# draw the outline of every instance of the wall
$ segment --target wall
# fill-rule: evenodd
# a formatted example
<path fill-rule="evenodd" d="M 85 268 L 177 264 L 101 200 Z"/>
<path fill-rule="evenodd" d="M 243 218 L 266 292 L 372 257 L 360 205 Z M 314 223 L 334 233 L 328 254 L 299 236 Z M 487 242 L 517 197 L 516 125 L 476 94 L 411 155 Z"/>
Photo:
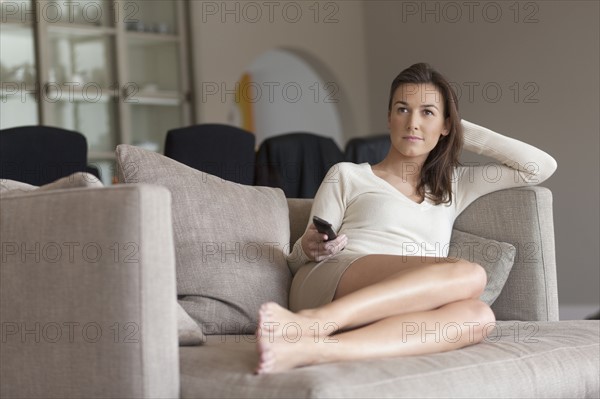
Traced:
<path fill-rule="evenodd" d="M 420 61 L 428 62 L 445 74 L 463 92 L 460 101 L 461 113 L 464 118 L 541 148 L 555 157 L 559 166 L 557 172 L 542 185 L 553 190 L 557 255 L 559 300 L 561 304 L 561 317 L 581 317 L 600 307 L 599 268 L 599 131 L 600 90 L 599 77 L 599 3 L 594 1 L 474 2 L 367 1 L 365 7 L 370 108 L 370 131 L 385 131 L 388 92 L 391 81 L 403 68 Z M 466 153 L 465 160 L 475 159 Z M 575 313 L 565 314 L 574 307 Z"/>
<path fill-rule="evenodd" d="M 303 58 L 289 51 L 279 49 L 265 52 L 253 62 L 247 69 L 251 84 L 246 85 L 247 90 L 242 90 L 239 97 L 246 96 L 253 115 L 253 127 L 249 123 L 247 128 L 255 133 L 257 146 L 266 138 L 279 135 L 283 132 L 318 132 L 333 139 L 340 147 L 344 149 L 345 139 L 336 101 L 337 92 L 334 86 L 323 81 L 310 64 L 305 62 Z M 281 91 L 281 95 L 271 95 L 269 88 L 274 87 L 272 82 L 288 82 Z M 235 124 L 235 119 L 231 118 L 230 123 L 240 127 L 245 127 L 242 123 Z M 234 116 L 241 115 L 239 108 L 235 108 Z M 329 88 L 334 90 L 325 90 Z"/>
<path fill-rule="evenodd" d="M 541 148 L 555 157 L 559 165 L 557 172 L 543 185 L 553 190 L 561 317 L 582 317 L 600 306 L 599 269 L 599 145 L 600 120 L 599 3 L 594 1 L 449 1 L 343 1 L 318 3 L 320 13 L 315 24 L 314 1 L 274 2 L 277 6 L 271 16 L 265 6 L 259 19 L 248 7 L 244 15 L 243 2 L 225 2 L 233 13 L 223 14 L 223 2 L 193 1 L 192 6 L 195 87 L 197 94 L 197 119 L 201 122 L 226 122 L 232 95 L 207 95 L 202 87 L 214 82 L 231 90 L 245 68 L 263 52 L 280 47 L 303 51 L 327 77 L 325 81 L 334 81 L 340 88 L 339 101 L 346 138 L 386 131 L 387 96 L 390 82 L 403 68 L 420 61 L 429 62 L 447 75 L 461 93 L 460 105 L 462 117 Z M 285 19 L 282 10 L 290 2 L 302 9 L 302 16 L 297 23 L 288 22 L 293 16 L 293 5 L 288 7 Z M 469 154 L 464 154 L 463 161 L 480 160 Z M 324 23 L 330 13 L 337 22 Z M 330 3 L 337 7 L 325 9 Z"/>
<path fill-rule="evenodd" d="M 245 70 L 259 55 L 276 48 L 290 49 L 299 54 L 319 72 L 325 82 L 334 82 L 339 91 L 336 95 L 345 138 L 368 134 L 368 108 L 367 95 L 364 17 L 361 1 L 322 2 L 304 1 L 248 2 L 242 1 L 213 2 L 209 1 L 191 1 L 192 38 L 197 121 L 205 123 L 226 123 L 234 96 L 235 84 Z M 281 88 L 288 82 L 277 82 L 279 86 L 275 87 L 274 96 L 282 96 Z M 315 92 L 303 86 L 303 95 L 313 96 Z M 325 101 L 327 93 L 323 90 L 317 101 Z"/>

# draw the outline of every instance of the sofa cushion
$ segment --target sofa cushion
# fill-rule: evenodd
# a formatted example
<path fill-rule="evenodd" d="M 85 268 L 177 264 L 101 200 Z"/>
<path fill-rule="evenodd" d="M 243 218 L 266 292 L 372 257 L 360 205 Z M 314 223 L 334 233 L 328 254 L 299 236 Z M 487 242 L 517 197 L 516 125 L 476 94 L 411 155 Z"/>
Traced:
<path fill-rule="evenodd" d="M 205 342 L 206 338 L 203 333 L 201 328 L 187 313 L 180 304 L 177 304 L 177 314 L 178 334 L 179 346 L 191 346 L 200 345 Z"/>
<path fill-rule="evenodd" d="M 44 185 L 40 187 L 17 181 L 6 179 L 0 179 L 0 196 L 3 198 L 18 196 L 31 191 L 43 191 L 52 190 L 91 187 L 103 187 L 102 182 L 97 178 L 91 174 L 83 172 L 77 172 L 59 179 L 55 181 Z"/>
<path fill-rule="evenodd" d="M 469 398 L 504 397 L 598 397 L 600 390 L 600 321 L 540 322 L 502 321 L 496 323 L 496 327 L 482 343 L 457 350 L 434 354 L 326 364 L 299 368 L 284 373 L 253 375 L 258 359 L 254 336 L 210 336 L 203 347 L 180 347 L 181 398 L 205 397 L 216 398 L 312 398 L 453 397 Z"/>
<path fill-rule="evenodd" d="M 129 145 L 118 145 L 117 150 L 119 181 L 127 183 L 150 183 L 165 186 L 171 191 L 173 223 L 177 270 L 177 288 L 180 304 L 202 327 L 205 334 L 234 333 L 250 333 L 255 332 L 259 306 L 264 302 L 273 301 L 287 307 L 287 303 L 291 277 L 285 257 L 289 250 L 289 236 L 290 232 L 287 202 L 281 190 L 275 188 L 248 186 L 227 181 L 215 176 L 196 170 L 162 155 Z"/>
<path fill-rule="evenodd" d="M 453 228 L 449 252 L 449 256 L 454 257 L 462 258 L 481 265 L 485 269 L 487 276 L 487 283 L 484 291 L 479 299 L 491 306 L 500 294 L 508 278 L 511 269 L 513 265 L 516 252 L 516 248 L 511 244 L 488 239 L 454 229 Z"/>
<path fill-rule="evenodd" d="M 5 194 L 9 192 L 17 190 L 23 192 L 31 191 L 39 187 L 26 183 L 8 179 L 0 179 L 0 194 Z"/>

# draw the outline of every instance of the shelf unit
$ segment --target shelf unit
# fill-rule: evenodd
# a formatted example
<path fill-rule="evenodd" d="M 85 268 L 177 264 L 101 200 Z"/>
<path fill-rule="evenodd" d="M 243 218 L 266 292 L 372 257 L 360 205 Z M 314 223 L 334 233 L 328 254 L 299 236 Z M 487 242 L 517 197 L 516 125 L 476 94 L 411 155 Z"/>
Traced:
<path fill-rule="evenodd" d="M 0 23 L 1 30 L 0 67 L 2 117 L 0 121 L 0 129 L 27 124 L 40 124 L 61 127 L 81 132 L 88 139 L 90 163 L 100 167 L 104 184 L 110 184 L 114 175 L 114 150 L 117 144 L 127 143 L 162 152 L 166 133 L 170 129 L 192 124 L 193 118 L 192 112 L 187 19 L 189 5 L 186 0 L 129 0 L 125 2 L 112 0 L 46 0 L 42 2 L 27 0 L 17 2 L 0 0 L 4 17 Z"/>

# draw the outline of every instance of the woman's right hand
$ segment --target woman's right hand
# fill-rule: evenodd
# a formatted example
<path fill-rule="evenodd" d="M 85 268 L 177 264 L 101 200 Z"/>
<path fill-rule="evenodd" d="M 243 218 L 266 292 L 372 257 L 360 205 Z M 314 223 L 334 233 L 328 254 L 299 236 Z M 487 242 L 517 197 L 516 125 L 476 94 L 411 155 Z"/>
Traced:
<path fill-rule="evenodd" d="M 335 240 L 327 241 L 327 235 L 318 232 L 315 225 L 311 223 L 311 224 L 303 236 L 301 242 L 303 250 L 310 260 L 319 262 L 340 252 L 347 244 L 348 240 L 346 234 L 339 235 Z"/>

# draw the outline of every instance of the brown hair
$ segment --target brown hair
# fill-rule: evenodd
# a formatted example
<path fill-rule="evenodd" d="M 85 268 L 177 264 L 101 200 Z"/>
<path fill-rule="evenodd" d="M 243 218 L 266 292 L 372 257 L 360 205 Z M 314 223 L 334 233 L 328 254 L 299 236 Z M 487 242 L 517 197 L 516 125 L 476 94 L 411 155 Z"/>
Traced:
<path fill-rule="evenodd" d="M 426 195 L 425 186 L 429 186 L 430 192 L 426 194 L 435 204 L 452 203 L 452 174 L 455 167 L 460 166 L 459 158 L 463 144 L 463 134 L 461 120 L 458 111 L 458 100 L 456 94 L 445 77 L 426 63 L 417 63 L 402 71 L 392 82 L 389 99 L 388 112 L 391 112 L 393 97 L 397 89 L 404 84 L 433 84 L 442 94 L 444 106 L 444 118 L 449 120 L 449 134 L 441 137 L 438 143 L 429 154 L 421 170 L 420 180 L 416 189 L 420 196 Z"/>

